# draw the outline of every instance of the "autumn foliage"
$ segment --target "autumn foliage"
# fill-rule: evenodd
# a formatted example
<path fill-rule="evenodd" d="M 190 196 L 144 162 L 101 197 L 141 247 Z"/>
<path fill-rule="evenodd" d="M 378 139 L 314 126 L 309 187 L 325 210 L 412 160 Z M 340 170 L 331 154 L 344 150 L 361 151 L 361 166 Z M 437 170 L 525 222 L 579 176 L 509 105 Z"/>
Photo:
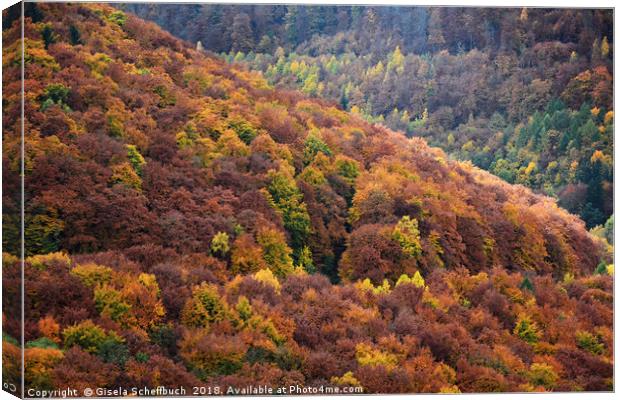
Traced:
<path fill-rule="evenodd" d="M 262 76 L 201 53 L 153 25 L 104 4 L 35 4 L 25 19 L 25 238 L 25 364 L 27 386 L 41 389 L 161 385 L 189 388 L 201 383 L 235 387 L 249 384 L 361 386 L 367 393 L 613 390 L 613 274 L 608 243 L 588 232 L 582 220 L 559 207 L 554 200 L 510 184 L 469 164 L 449 159 L 442 151 L 351 114 L 325 101 L 308 99 L 298 92 L 273 90 Z M 3 284 L 4 374 L 12 378 L 17 371 L 19 321 L 11 311 L 19 306 L 19 190 L 20 108 L 19 21 L 4 30 L 3 200 L 4 230 Z"/>

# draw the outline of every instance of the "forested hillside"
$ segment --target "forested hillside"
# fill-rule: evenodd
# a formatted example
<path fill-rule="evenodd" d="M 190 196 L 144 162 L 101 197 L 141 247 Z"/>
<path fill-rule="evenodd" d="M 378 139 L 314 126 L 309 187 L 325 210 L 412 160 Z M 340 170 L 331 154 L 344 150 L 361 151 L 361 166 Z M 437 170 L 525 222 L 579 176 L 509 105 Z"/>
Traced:
<path fill-rule="evenodd" d="M 468 160 L 511 183 L 523 184 L 540 192 L 559 198 L 561 205 L 584 219 L 589 227 L 603 224 L 612 214 L 613 172 L 612 149 L 613 141 L 612 80 L 613 38 L 612 10 L 442 8 L 251 5 L 240 7 L 228 5 L 198 5 L 177 10 L 173 5 L 130 4 L 123 7 L 155 21 L 172 33 L 195 43 L 200 40 L 204 49 L 224 53 L 228 62 L 240 62 L 263 72 L 270 83 L 298 88 L 308 95 L 328 98 L 374 122 L 424 138 L 458 159 Z"/>
<path fill-rule="evenodd" d="M 453 160 L 420 138 L 409 138 L 336 105 L 292 90 L 274 89 L 262 75 L 200 51 L 150 23 L 103 4 L 28 3 L 23 44 L 18 19 L 3 28 L 3 288 L 3 380 L 16 381 L 19 375 L 19 293 L 20 51 L 25 46 L 25 289 L 26 387 L 40 389 L 102 387 L 171 387 L 218 386 L 223 391 L 248 385 L 362 387 L 365 393 L 613 390 L 613 250 L 604 227 L 591 235 L 582 220 L 559 207 L 553 199 L 509 183 L 467 162 Z M 608 162 L 602 149 L 592 162 Z M 549 112 L 570 112 L 554 106 Z"/>

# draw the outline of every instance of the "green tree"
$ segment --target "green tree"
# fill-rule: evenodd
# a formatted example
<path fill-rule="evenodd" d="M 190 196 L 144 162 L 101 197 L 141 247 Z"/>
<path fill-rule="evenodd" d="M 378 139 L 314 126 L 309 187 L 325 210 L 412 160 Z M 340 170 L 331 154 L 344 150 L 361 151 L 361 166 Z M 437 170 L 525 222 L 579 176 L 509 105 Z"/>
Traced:
<path fill-rule="evenodd" d="M 64 111 L 70 111 L 70 109 L 66 103 L 71 89 L 67 87 L 62 84 L 58 83 L 54 83 L 48 85 L 44 90 L 43 94 L 39 98 L 41 106 L 41 111 L 44 111 L 48 108 L 53 105 L 57 105 L 61 107 Z"/>
<path fill-rule="evenodd" d="M 95 289 L 94 294 L 94 299 L 95 307 L 100 314 L 108 317 L 114 321 L 121 323 L 124 326 L 129 326 L 131 318 L 131 305 L 124 300 L 121 292 L 108 285 L 104 285 Z"/>
<path fill-rule="evenodd" d="M 536 323 L 532 321 L 529 317 L 524 315 L 520 317 L 513 331 L 513 333 L 526 342 L 532 344 L 537 342 L 539 338 L 539 331 Z"/>
<path fill-rule="evenodd" d="M 594 272 L 595 275 L 606 275 L 607 273 L 607 265 L 605 261 L 601 260 L 597 266 Z"/>
<path fill-rule="evenodd" d="M 138 150 L 135 145 L 127 144 L 126 146 L 128 159 L 134 170 L 140 177 L 142 176 L 143 168 L 146 163 L 143 157 Z"/>
<path fill-rule="evenodd" d="M 528 277 L 526 275 L 522 281 L 519 287 L 524 290 L 528 290 L 531 292 L 535 291 L 532 283 Z"/>
<path fill-rule="evenodd" d="M 320 152 L 328 156 L 332 156 L 332 152 L 328 145 L 319 138 L 315 134 L 311 133 L 305 140 L 303 158 L 304 156 L 304 162 L 306 165 L 311 163 L 316 155 Z"/>
<path fill-rule="evenodd" d="M 109 21 L 116 24 L 120 26 L 122 26 L 126 23 L 127 17 L 125 13 L 119 10 L 111 13 L 108 17 L 108 21 Z"/>
<path fill-rule="evenodd" d="M 271 181 L 268 186 L 268 192 L 271 200 L 276 209 L 282 213 L 284 226 L 291 235 L 291 242 L 294 252 L 298 255 L 304 245 L 311 230 L 310 218 L 305 203 L 303 203 L 303 195 L 296 185 L 295 181 L 285 172 L 271 172 Z"/>
<path fill-rule="evenodd" d="M 313 261 L 311 249 L 307 246 L 304 246 L 301 251 L 298 258 L 298 265 L 302 268 L 307 272 L 312 274 L 316 272 L 316 268 Z"/>
<path fill-rule="evenodd" d="M 263 250 L 263 257 L 269 267 L 277 277 L 284 277 L 293 271 L 293 261 L 290 255 L 291 254 L 291 250 L 287 244 L 284 235 L 278 230 L 270 228 L 262 228 L 257 234 L 257 241 Z"/>
<path fill-rule="evenodd" d="M 242 120 L 234 120 L 229 123 L 230 127 L 236 132 L 238 136 L 245 144 L 249 145 L 254 139 L 258 134 L 255 128 L 246 121 Z"/>
<path fill-rule="evenodd" d="M 551 365 L 544 363 L 533 363 L 530 368 L 528 375 L 531 384 L 537 386 L 542 386 L 548 389 L 553 389 L 559 377 Z"/>
<path fill-rule="evenodd" d="M 425 288 L 426 286 L 424 278 L 422 276 L 419 271 L 416 271 L 414 275 L 411 277 L 405 274 L 402 274 L 397 281 L 395 285 L 396 286 L 398 286 L 402 284 L 411 284 L 419 288 Z"/>
<path fill-rule="evenodd" d="M 60 249 L 60 241 L 66 224 L 59 217 L 58 213 L 54 210 L 42 210 L 36 209 L 26 213 L 24 234 L 26 255 L 43 254 L 53 253 Z M 19 243 L 18 239 L 16 242 L 10 243 L 5 248 L 10 249 L 15 243 Z M 9 215 L 2 216 L 8 220 Z M 5 227 L 10 225 L 5 222 Z M 5 240 L 3 236 L 3 245 Z M 9 237 L 14 235 L 6 235 Z"/>
<path fill-rule="evenodd" d="M 119 343 L 123 342 L 121 338 L 113 332 L 106 333 L 104 329 L 96 325 L 91 320 L 87 320 L 75 325 L 68 327 L 63 330 L 64 345 L 67 350 L 76 345 L 79 346 L 86 351 L 93 354 L 97 353 L 104 342 L 111 340 Z"/>
<path fill-rule="evenodd" d="M 228 314 L 227 306 L 225 302 L 221 297 L 216 286 L 209 284 L 205 282 L 194 288 L 192 296 L 187 302 L 182 312 L 182 320 L 185 325 L 196 327 L 207 327 L 210 323 L 223 320 Z"/>
<path fill-rule="evenodd" d="M 576 341 L 578 347 L 591 353 L 597 355 L 603 354 L 605 346 L 601 343 L 598 337 L 586 331 L 577 331 L 575 335 Z"/>
<path fill-rule="evenodd" d="M 229 235 L 225 232 L 218 232 L 213 238 L 211 242 L 211 247 L 210 245 L 211 250 L 214 254 L 218 253 L 224 256 L 228 253 L 230 249 L 229 244 Z"/>
<path fill-rule="evenodd" d="M 44 42 L 44 46 L 46 50 L 50 46 L 48 45 L 55 43 L 57 39 L 57 36 L 49 24 L 46 24 L 43 28 L 41 32 Z"/>
<path fill-rule="evenodd" d="M 45 337 L 41 337 L 41 338 L 31 341 L 30 341 L 25 344 L 26 349 L 27 348 L 58 349 L 58 344 L 53 341 L 52 339 Z"/>
<path fill-rule="evenodd" d="M 242 321 L 247 322 L 252 317 L 253 313 L 251 305 L 247 297 L 243 296 L 239 296 L 238 301 L 235 307 L 237 313 Z"/>
<path fill-rule="evenodd" d="M 338 174 L 342 176 L 347 179 L 351 183 L 353 183 L 360 173 L 358 164 L 355 160 L 344 158 L 340 158 L 336 157 L 336 167 L 338 171 Z"/>
<path fill-rule="evenodd" d="M 108 267 L 92 263 L 87 263 L 85 264 L 79 264 L 71 270 L 71 274 L 77 276 L 82 282 L 85 285 L 92 288 L 100 286 L 110 282 L 113 270 Z"/>
<path fill-rule="evenodd" d="M 103 361 L 121 366 L 122 368 L 129 359 L 130 355 L 129 351 L 126 345 L 112 338 L 108 338 L 101 343 L 98 348 L 97 354 Z"/>
<path fill-rule="evenodd" d="M 78 29 L 75 25 L 70 25 L 70 40 L 71 44 L 75 46 L 75 45 L 82 44 L 81 37 L 80 33 Z"/>
<path fill-rule="evenodd" d="M 418 227 L 418 221 L 409 217 L 408 215 L 404 215 L 392 231 L 392 239 L 396 241 L 400 244 L 403 253 L 408 257 L 414 258 L 420 255 L 421 253 L 420 235 Z"/>

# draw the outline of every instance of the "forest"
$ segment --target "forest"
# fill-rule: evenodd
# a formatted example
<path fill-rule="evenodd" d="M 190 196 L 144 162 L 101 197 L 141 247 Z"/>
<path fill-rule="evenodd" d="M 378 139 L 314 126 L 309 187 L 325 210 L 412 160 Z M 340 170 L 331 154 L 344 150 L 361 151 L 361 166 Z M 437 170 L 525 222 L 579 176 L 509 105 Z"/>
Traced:
<path fill-rule="evenodd" d="M 423 138 L 456 159 L 467 160 L 511 183 L 521 184 L 559 200 L 561 206 L 582 218 L 589 228 L 604 224 L 613 213 L 613 98 L 612 94 L 613 22 L 610 10 L 377 7 L 254 5 L 197 5 L 177 10 L 175 6 L 160 4 L 127 4 L 121 6 L 159 24 L 171 33 L 223 55 L 228 62 L 235 62 L 263 72 L 269 83 L 298 89 L 306 94 L 330 99 L 373 122 Z"/>
<path fill-rule="evenodd" d="M 308 29 L 288 30 L 288 43 L 264 43 L 292 18 L 285 6 L 262 9 L 263 26 L 238 11 L 232 25 L 214 7 L 208 36 L 195 36 L 196 26 L 182 19 L 210 9 L 195 5 L 175 6 L 178 11 L 162 6 L 144 7 L 179 38 L 125 10 L 95 3 L 25 3 L 24 38 L 17 8 L 3 13 L 3 382 L 19 382 L 23 338 L 25 390 L 38 390 L 135 387 L 191 388 L 208 385 L 226 390 L 249 385 L 360 388 L 366 393 L 443 393 L 613 390 L 613 260 L 611 60 L 610 12 L 561 10 L 571 22 L 557 23 L 558 54 L 519 45 L 530 66 L 514 69 L 503 81 L 522 86 L 523 91 L 505 89 L 531 100 L 502 103 L 490 97 L 487 110 L 477 94 L 463 99 L 454 85 L 466 79 L 474 91 L 487 86 L 456 74 L 482 73 L 476 64 L 492 54 L 496 62 L 509 39 L 500 22 L 460 44 L 447 30 L 440 31 L 445 43 L 415 42 L 419 35 L 392 27 L 395 35 L 383 37 L 388 19 L 428 18 L 429 26 L 460 14 L 459 9 L 405 14 L 389 8 L 340 8 L 323 23 L 296 13 L 295 26 L 307 22 Z M 399 109 L 398 127 L 389 123 L 392 105 L 377 110 L 373 90 L 401 84 L 396 75 L 415 66 L 429 81 L 405 78 L 432 91 Z M 322 72 L 323 48 L 337 45 L 352 51 L 334 54 L 334 75 L 317 74 L 317 92 L 305 90 L 283 69 L 307 59 L 304 68 Z M 20 173 L 25 180 L 24 334 L 21 338 Z M 383 54 L 367 46 L 359 22 L 373 15 Z M 545 62 L 566 71 L 568 86 L 535 76 Z M 522 10 L 472 9 L 489 21 L 519 19 Z M 534 43 L 547 34 L 537 22 L 552 17 L 533 9 L 525 18 L 537 27 L 524 40 Z M 383 67 L 381 84 L 360 81 L 350 69 Z M 21 172 L 21 48 L 24 52 L 24 158 Z M 342 94 L 330 77 L 347 76 L 351 92 L 361 92 L 365 100 Z M 241 26 L 251 26 L 246 47 L 239 47 Z M 216 31 L 224 25 L 238 27 L 215 42 Z M 576 53 L 575 65 L 562 62 L 565 48 Z M 591 43 L 600 32 L 602 36 L 594 58 Z M 456 96 L 445 104 L 439 90 Z M 262 43 L 265 56 L 261 60 L 254 48 Z M 574 14 L 582 12 L 583 24 L 574 23 Z"/>

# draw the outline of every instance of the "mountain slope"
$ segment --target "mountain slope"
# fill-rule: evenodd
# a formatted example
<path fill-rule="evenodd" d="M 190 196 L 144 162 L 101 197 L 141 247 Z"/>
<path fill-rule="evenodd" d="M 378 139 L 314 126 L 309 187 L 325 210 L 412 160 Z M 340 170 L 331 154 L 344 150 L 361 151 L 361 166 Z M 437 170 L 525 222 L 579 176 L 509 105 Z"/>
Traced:
<path fill-rule="evenodd" d="M 26 339 L 31 345 L 25 356 L 41 362 L 27 372 L 27 384 L 38 388 L 85 387 L 77 378 L 86 366 L 99 366 L 89 374 L 104 386 L 162 385 L 192 387 L 199 380 L 224 387 L 261 382 L 274 386 L 361 385 L 366 392 L 510 391 L 521 390 L 608 390 L 612 384 L 612 279 L 604 268 L 610 257 L 604 243 L 587 233 L 582 221 L 557 207 L 554 201 L 519 186 L 512 186 L 469 164 L 449 160 L 442 151 L 344 112 L 331 103 L 271 88 L 262 77 L 201 53 L 149 23 L 107 6 L 88 4 L 37 4 L 29 13 L 25 28 L 26 148 Z M 3 149 L 4 181 L 4 252 L 18 253 L 19 185 L 19 85 L 19 23 L 3 31 L 5 103 Z M 5 303 L 6 332 L 17 337 L 19 323 L 9 311 L 18 306 L 9 289 Z M 2 272 L 7 283 L 19 277 L 19 263 L 7 253 Z"/>
<path fill-rule="evenodd" d="M 123 8 L 154 21 L 173 34 L 195 43 L 199 40 L 205 49 L 220 53 L 230 62 L 242 63 L 265 74 L 268 82 L 339 102 L 342 107 L 412 136 L 423 137 L 455 158 L 467 160 L 511 183 L 518 183 L 559 199 L 561 205 L 584 220 L 589 228 L 604 224 L 613 212 L 613 13 L 611 9 L 496 8 L 249 5 L 204 4 L 180 7 L 162 4 L 118 4 Z"/>

